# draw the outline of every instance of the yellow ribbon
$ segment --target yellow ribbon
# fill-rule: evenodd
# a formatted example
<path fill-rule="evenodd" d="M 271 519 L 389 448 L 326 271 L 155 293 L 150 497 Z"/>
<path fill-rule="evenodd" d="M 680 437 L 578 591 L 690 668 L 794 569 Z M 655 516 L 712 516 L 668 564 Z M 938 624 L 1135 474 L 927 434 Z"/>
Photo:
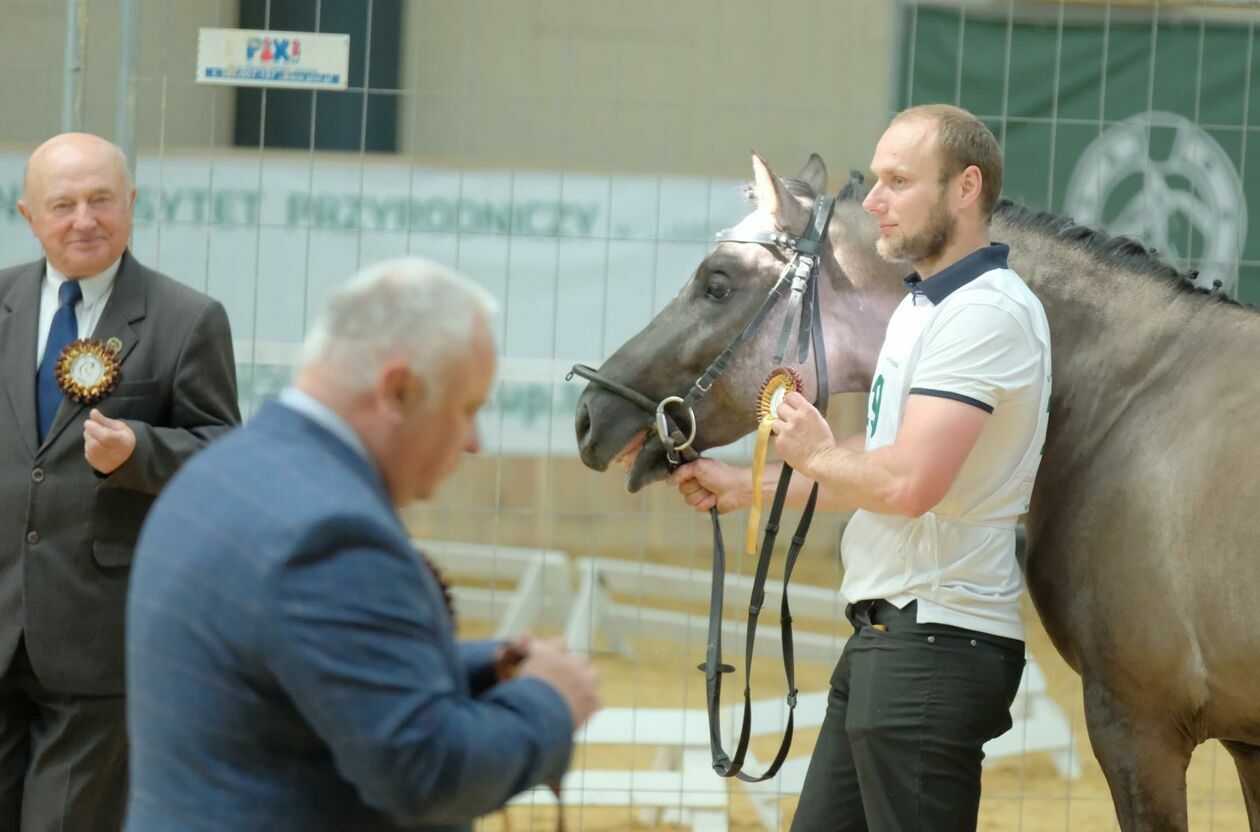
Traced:
<path fill-rule="evenodd" d="M 752 555 L 756 553 L 757 535 L 762 507 L 762 483 L 772 425 L 776 418 L 773 413 L 769 413 L 760 422 L 757 429 L 752 469 L 752 499 L 746 536 L 746 553 Z"/>

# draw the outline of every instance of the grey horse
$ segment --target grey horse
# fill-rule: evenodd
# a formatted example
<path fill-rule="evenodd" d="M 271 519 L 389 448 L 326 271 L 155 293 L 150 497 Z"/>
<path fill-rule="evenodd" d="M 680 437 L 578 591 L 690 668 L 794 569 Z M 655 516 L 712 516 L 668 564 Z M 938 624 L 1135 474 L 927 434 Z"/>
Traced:
<path fill-rule="evenodd" d="M 1082 678 L 1089 739 L 1108 781 L 1122 830 L 1187 830 L 1185 773 L 1194 747 L 1210 738 L 1220 739 L 1236 762 L 1252 832 L 1260 832 L 1260 441 L 1260 385 L 1253 362 L 1260 358 L 1260 314 L 1205 293 L 1139 245 L 1003 200 L 994 213 L 991 238 L 1010 244 L 1010 263 L 1042 299 L 1052 330 L 1054 388 L 1047 445 L 1028 516 L 1024 567 L 1031 596 L 1055 647 Z M 599 372 L 657 401 L 683 392 L 752 317 L 787 260 L 781 250 L 758 243 L 721 243 L 700 263 L 693 276 L 648 326 L 614 353 Z M 820 296 L 830 391 L 867 391 L 888 317 L 903 295 L 905 267 L 885 262 L 875 253 L 876 226 L 859 205 L 866 191 L 856 176 L 838 198 L 822 258 Z M 576 426 L 581 458 L 592 469 L 604 470 L 614 459 L 627 466 L 631 492 L 667 475 L 666 455 L 643 410 L 592 383 L 579 398 Z M 738 351 L 728 370 L 696 405 L 697 449 L 724 445 L 755 429 L 755 393 L 769 367 L 779 327 L 774 324 Z M 755 153 L 752 197 L 782 231 L 801 234 L 815 194 L 827 186 L 826 167 L 816 154 L 794 180 L 779 179 Z M 802 366 L 809 395 L 815 394 L 812 359 Z"/>

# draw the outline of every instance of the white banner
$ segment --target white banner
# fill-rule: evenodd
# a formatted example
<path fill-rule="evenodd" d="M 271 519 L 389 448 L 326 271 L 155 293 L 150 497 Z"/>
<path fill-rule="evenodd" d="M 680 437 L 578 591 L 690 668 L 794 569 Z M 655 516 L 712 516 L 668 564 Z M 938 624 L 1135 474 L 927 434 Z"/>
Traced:
<path fill-rule="evenodd" d="M 710 249 L 713 232 L 736 223 L 748 210 L 740 181 L 685 177 L 513 171 L 462 171 L 331 155 L 271 154 L 215 157 L 138 157 L 133 251 L 141 261 L 221 300 L 228 311 L 237 345 L 242 404 L 247 412 L 287 384 L 306 331 L 330 291 L 367 263 L 412 253 L 450 264 L 486 287 L 503 305 L 496 336 L 502 358 L 499 385 L 481 423 L 488 453 L 576 455 L 573 425 L 574 406 L 584 384 L 562 380 L 572 363 L 598 364 L 642 327 L 685 283 Z M 24 155 L 0 153 L 0 266 L 39 258 L 41 251 L 14 206 L 21 195 Z"/>

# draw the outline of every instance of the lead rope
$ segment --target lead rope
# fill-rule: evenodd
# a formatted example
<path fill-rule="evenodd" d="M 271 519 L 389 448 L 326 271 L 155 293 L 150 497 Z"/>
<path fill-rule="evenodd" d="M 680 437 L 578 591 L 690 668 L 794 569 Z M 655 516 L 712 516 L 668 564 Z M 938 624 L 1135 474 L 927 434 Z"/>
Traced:
<path fill-rule="evenodd" d="M 788 712 L 784 735 L 775 758 L 760 776 L 746 775 L 742 770 L 751 736 L 751 668 L 756 629 L 764 599 L 764 588 L 793 469 L 785 463 L 768 517 L 750 599 L 745 641 L 744 704 L 741 726 L 733 757 L 727 755 L 721 745 L 720 722 L 721 674 L 734 672 L 733 666 L 721 662 L 721 616 L 724 604 L 725 549 L 715 506 L 710 512 L 713 531 L 713 573 L 706 661 L 699 667 L 705 674 L 713 769 L 722 777 L 735 777 L 745 782 L 761 782 L 774 776 L 786 759 L 794 732 L 794 713 L 797 702 L 791 617 L 788 590 L 791 575 L 810 526 L 817 501 L 818 483 L 814 484 L 789 547 L 785 563 L 780 615 L 782 653 L 788 690 L 786 698 Z M 805 234 L 793 244 L 799 256 L 792 268 L 792 292 L 775 359 L 778 363 L 787 349 L 797 307 L 801 313 L 798 354 L 802 361 L 807 357 L 806 344 L 814 346 L 817 395 L 815 405 L 825 417 L 829 392 L 818 289 L 819 252 L 835 201 L 822 195 L 816 201 Z"/>
<path fill-rule="evenodd" d="M 713 567 L 706 660 L 699 667 L 705 674 L 712 761 L 715 772 L 724 777 L 735 777 L 745 782 L 762 782 L 774 776 L 787 758 L 794 732 L 794 714 L 798 692 L 795 682 L 792 624 L 788 591 L 791 575 L 810 527 L 817 500 L 818 484 L 814 484 L 790 544 L 785 563 L 780 612 L 781 642 L 785 676 L 788 688 L 786 699 L 788 713 L 784 734 L 774 759 L 760 776 L 747 775 L 742 769 L 751 737 L 751 669 L 756 630 L 765 595 L 764 590 L 793 469 L 785 463 L 767 521 L 750 599 L 745 640 L 744 703 L 741 727 L 733 755 L 727 755 L 721 744 L 720 721 L 721 674 L 734 672 L 736 668 L 721 661 L 721 614 L 724 605 L 725 549 L 715 506 L 710 512 L 713 535 Z M 811 304 L 811 340 L 814 346 L 818 393 L 816 405 L 825 417 L 829 392 L 817 295 L 817 281 L 811 281 L 809 292 L 814 295 Z"/>
<path fill-rule="evenodd" d="M 804 363 L 811 343 L 814 350 L 818 396 L 815 405 L 825 417 L 829 394 L 818 290 L 819 254 L 836 200 L 825 195 L 817 196 L 805 234 L 798 238 L 782 232 L 718 232 L 718 241 L 753 242 L 790 248 L 796 251 L 797 259 L 788 263 L 760 309 L 731 345 L 719 354 L 683 397 L 670 397 L 658 403 L 584 365 L 574 365 L 565 380 L 577 375 L 622 397 L 656 416 L 658 436 L 665 450 L 670 471 L 700 456 L 691 445 L 697 428 L 692 405 L 709 390 L 737 349 L 750 339 L 777 301 L 792 288 L 789 311 L 779 337 L 778 356 L 787 353 L 792 322 L 799 306 L 798 363 Z M 756 778 L 741 772 L 751 733 L 751 666 L 756 626 L 764 597 L 764 586 L 792 471 L 785 463 L 766 527 L 750 601 L 745 656 L 744 716 L 734 759 L 726 755 L 721 746 L 719 707 L 722 673 L 733 673 L 735 668 L 721 662 L 721 617 L 724 596 L 725 552 L 716 505 L 709 510 L 713 533 L 713 574 L 706 660 L 698 667 L 705 675 L 713 768 L 722 777 L 736 777 L 746 782 L 761 782 L 775 775 L 785 760 L 792 740 L 797 695 L 788 583 L 811 523 L 817 500 L 818 484 L 814 484 L 789 548 L 785 565 L 781 605 L 781 635 L 784 666 L 789 692 L 786 699 L 789 710 L 786 729 L 777 755 L 764 774 Z M 689 413 L 691 434 L 686 437 L 666 411 L 668 403 L 678 403 Z"/>

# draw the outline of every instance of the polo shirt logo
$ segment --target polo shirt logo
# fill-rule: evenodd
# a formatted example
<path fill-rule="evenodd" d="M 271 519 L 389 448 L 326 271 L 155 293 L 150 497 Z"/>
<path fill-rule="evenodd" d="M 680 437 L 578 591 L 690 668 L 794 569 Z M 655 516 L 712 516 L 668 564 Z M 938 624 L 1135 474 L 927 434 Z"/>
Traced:
<path fill-rule="evenodd" d="M 884 385 L 884 376 L 880 373 L 873 384 L 869 400 L 870 417 L 868 421 L 869 425 L 869 434 L 872 438 L 877 428 L 882 400 L 882 393 Z"/>

